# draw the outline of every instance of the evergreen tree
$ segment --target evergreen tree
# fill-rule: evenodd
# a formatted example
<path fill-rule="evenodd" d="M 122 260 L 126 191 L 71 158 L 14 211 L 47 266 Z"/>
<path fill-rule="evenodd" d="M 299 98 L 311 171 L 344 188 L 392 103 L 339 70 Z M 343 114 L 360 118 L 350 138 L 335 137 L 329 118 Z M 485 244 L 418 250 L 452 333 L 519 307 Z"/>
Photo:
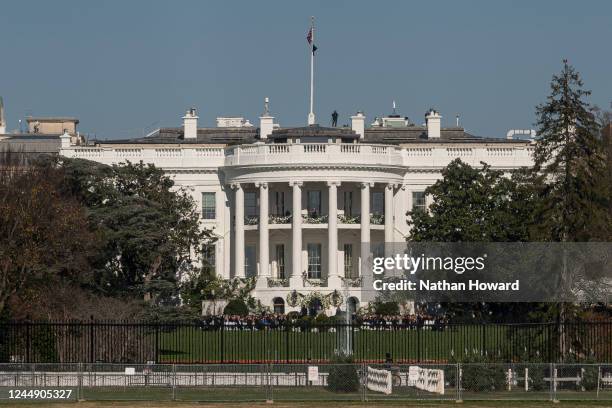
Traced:
<path fill-rule="evenodd" d="M 540 192 L 540 206 L 537 219 L 538 239 L 545 241 L 560 242 L 574 242 L 598 240 L 597 233 L 601 224 L 607 222 L 610 210 L 602 181 L 606 178 L 606 163 L 598 125 L 593 110 L 585 99 L 592 93 L 583 89 L 583 83 L 578 72 L 564 59 L 561 73 L 553 76 L 551 83 L 551 93 L 547 98 L 547 102 L 537 107 L 537 137 L 535 146 L 533 171 L 541 177 Z M 564 303 L 550 305 L 559 322 L 558 345 L 562 358 L 567 354 L 568 340 L 563 325 L 575 308 L 572 304 Z M 559 286 L 564 293 L 573 287 L 574 273 L 568 265 L 567 249 L 564 249 Z"/>
<path fill-rule="evenodd" d="M 547 102 L 537 107 L 537 137 L 534 154 L 534 172 L 543 176 L 538 238 L 547 241 L 567 242 L 572 241 L 587 241 L 595 237 L 591 236 L 592 227 L 607 218 L 606 198 L 601 189 L 601 182 L 605 177 L 605 161 L 597 123 L 589 105 L 584 99 L 590 95 L 590 91 L 582 89 L 583 83 L 578 72 L 565 59 L 562 73 L 553 76 L 551 84 L 551 94 L 547 97 Z"/>

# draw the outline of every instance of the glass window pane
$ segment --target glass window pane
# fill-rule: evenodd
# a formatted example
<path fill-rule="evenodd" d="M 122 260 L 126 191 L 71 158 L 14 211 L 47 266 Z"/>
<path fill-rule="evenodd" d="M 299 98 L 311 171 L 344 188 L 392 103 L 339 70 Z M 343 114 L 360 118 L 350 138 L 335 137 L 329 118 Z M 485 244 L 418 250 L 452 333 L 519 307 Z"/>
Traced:
<path fill-rule="evenodd" d="M 258 215 L 257 196 L 255 192 L 245 192 L 244 198 L 245 200 L 245 213 L 246 217 L 255 217 Z"/>
<path fill-rule="evenodd" d="M 419 210 L 420 211 L 425 211 L 426 207 L 425 192 L 421 191 L 414 191 L 416 192 L 412 192 L 412 210 L 415 211 Z"/>
<path fill-rule="evenodd" d="M 371 207 L 372 214 L 377 215 L 383 215 L 384 213 L 384 193 L 379 191 L 374 191 L 376 192 L 372 192 L 372 209 Z"/>
<path fill-rule="evenodd" d="M 312 279 L 321 279 L 321 244 L 308 244 L 307 248 L 308 254 L 308 277 Z"/>
<path fill-rule="evenodd" d="M 353 245 L 351 244 L 344 244 L 344 275 L 346 278 L 350 278 L 354 277 L 353 274 Z"/>
<path fill-rule="evenodd" d="M 348 191 L 344 191 L 344 215 L 349 217 L 353 215 L 353 207 L 352 192 Z"/>
<path fill-rule="evenodd" d="M 276 245 L 276 251 L 277 273 L 277 278 L 282 279 L 286 278 L 285 277 L 285 263 L 284 244 L 278 244 L 280 245 Z"/>
<path fill-rule="evenodd" d="M 216 192 L 202 192 L 202 219 L 216 219 Z"/>
<path fill-rule="evenodd" d="M 308 212 L 311 216 L 314 215 L 316 216 L 321 215 L 321 191 L 308 191 Z"/>

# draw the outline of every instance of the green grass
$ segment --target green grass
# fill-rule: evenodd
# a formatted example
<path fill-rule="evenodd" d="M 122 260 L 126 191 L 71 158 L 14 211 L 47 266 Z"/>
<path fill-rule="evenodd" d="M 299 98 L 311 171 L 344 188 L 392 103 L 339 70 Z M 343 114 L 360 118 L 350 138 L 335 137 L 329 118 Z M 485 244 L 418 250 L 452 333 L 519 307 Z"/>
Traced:
<path fill-rule="evenodd" d="M 173 331 L 160 333 L 159 346 L 159 362 L 196 362 L 299 361 L 309 358 L 313 360 L 329 360 L 336 350 L 342 347 L 342 343 L 346 337 L 343 332 L 307 332 L 275 330 L 259 331 L 206 331 L 193 327 L 184 327 Z M 383 331 L 365 330 L 356 330 L 350 334 L 351 341 L 355 358 L 359 360 L 384 360 L 388 351 L 396 361 L 446 361 L 465 352 L 485 350 L 490 354 L 499 355 L 503 361 L 510 356 L 518 356 L 532 345 L 543 354 L 548 350 L 543 344 L 543 334 L 531 334 L 532 338 L 525 333 L 517 333 L 515 329 L 501 326 L 491 326 L 483 330 L 481 326 L 467 326 L 452 330 L 439 331 L 425 330 L 387 330 Z"/>

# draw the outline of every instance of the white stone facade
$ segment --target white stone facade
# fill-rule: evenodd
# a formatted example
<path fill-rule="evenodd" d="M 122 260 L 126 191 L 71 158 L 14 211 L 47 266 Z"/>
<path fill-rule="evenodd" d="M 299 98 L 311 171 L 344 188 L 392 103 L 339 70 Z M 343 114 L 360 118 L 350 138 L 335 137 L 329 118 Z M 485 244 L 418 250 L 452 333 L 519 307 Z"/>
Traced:
<path fill-rule="evenodd" d="M 435 141 L 426 139 L 392 144 L 372 144 L 367 142 L 362 125 L 365 118 L 359 112 L 355 133 L 358 137 L 348 143 L 331 137 L 325 142 L 310 142 L 306 137 L 272 142 L 264 135 L 259 142 L 234 146 L 198 141 L 163 143 L 138 141 L 104 142 L 89 146 L 62 146 L 61 155 L 92 160 L 107 164 L 129 161 L 151 163 L 163 169 L 177 184 L 191 193 L 201 212 L 203 226 L 212 229 L 218 239 L 214 247 L 215 271 L 224 278 L 258 276 L 258 282 L 253 295 L 269 308 L 283 303 L 285 312 L 300 308 L 287 305 L 286 297 L 292 289 L 304 295 L 315 292 L 325 295 L 337 290 L 357 304 L 363 304 L 357 284 L 360 275 L 362 243 L 403 242 L 409 232 L 405 213 L 414 207 L 428 205 L 421 192 L 441 177 L 440 170 L 457 157 L 475 167 L 484 161 L 496 169 L 508 170 L 531 165 L 532 145 L 527 141 L 481 139 L 473 138 L 467 141 L 440 138 L 439 121 Z"/>

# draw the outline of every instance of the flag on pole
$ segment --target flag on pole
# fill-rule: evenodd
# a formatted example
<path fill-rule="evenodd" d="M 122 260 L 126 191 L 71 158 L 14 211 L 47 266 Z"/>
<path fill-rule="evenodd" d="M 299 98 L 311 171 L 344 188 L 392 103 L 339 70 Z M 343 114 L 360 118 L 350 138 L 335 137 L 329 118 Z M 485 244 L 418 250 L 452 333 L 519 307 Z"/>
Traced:
<path fill-rule="evenodd" d="M 308 32 L 306 38 L 309 45 L 310 43 L 312 50 L 313 55 L 318 48 L 313 42 L 313 28 L 311 27 Z"/>

